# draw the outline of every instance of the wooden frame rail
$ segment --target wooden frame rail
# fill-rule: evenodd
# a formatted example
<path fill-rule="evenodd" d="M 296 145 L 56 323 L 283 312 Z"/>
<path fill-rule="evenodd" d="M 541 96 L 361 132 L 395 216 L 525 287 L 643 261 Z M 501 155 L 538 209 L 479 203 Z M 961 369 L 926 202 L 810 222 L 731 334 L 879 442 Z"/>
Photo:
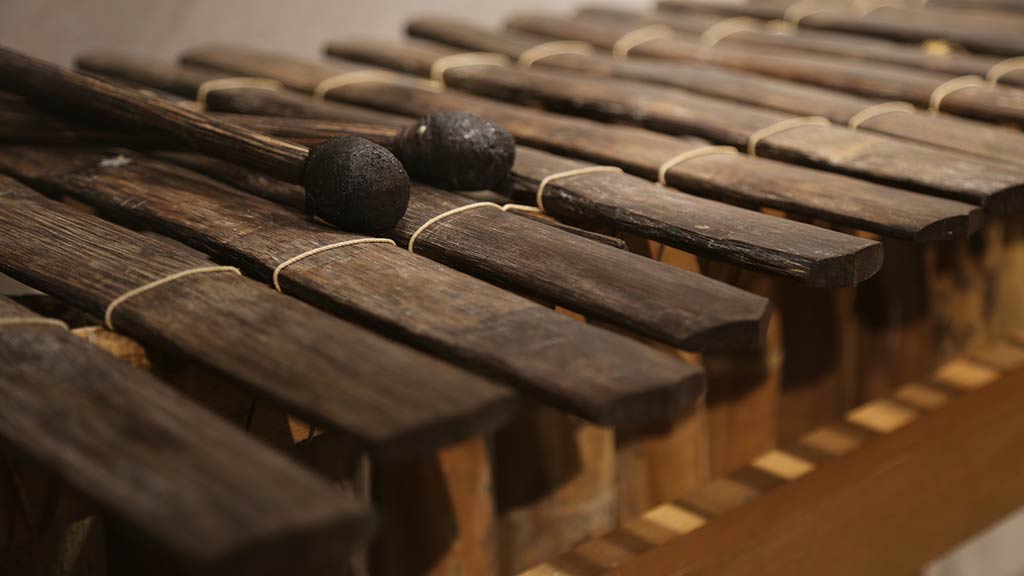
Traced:
<path fill-rule="evenodd" d="M 913 572 L 1024 503 L 1024 459 L 1019 458 L 1024 426 L 1017 413 L 1024 402 L 1024 340 L 1020 335 L 980 353 L 950 361 L 939 368 L 930 383 L 908 383 L 887 396 L 852 409 L 844 421 L 816 429 L 785 449 L 771 450 L 738 471 L 679 500 L 660 505 L 608 535 L 583 544 L 565 556 L 530 569 L 523 576 L 663 575 L 674 574 L 905 574 Z"/>

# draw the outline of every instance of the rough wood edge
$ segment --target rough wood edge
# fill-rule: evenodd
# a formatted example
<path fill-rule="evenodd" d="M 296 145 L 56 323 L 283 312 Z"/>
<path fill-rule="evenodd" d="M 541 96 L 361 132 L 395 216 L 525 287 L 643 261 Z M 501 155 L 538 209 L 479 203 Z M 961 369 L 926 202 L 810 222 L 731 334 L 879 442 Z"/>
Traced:
<path fill-rule="evenodd" d="M 738 509 L 768 492 L 811 474 L 824 463 L 841 459 L 872 441 L 888 437 L 936 411 L 997 382 L 1020 383 L 1024 378 L 1024 330 L 982 352 L 950 360 L 936 369 L 930 383 L 911 382 L 895 389 L 891 395 L 873 400 L 848 411 L 844 420 L 815 429 L 785 448 L 769 450 L 732 475 L 718 480 L 679 500 L 661 504 L 605 536 L 584 543 L 568 554 L 527 570 L 520 576 L 594 576 L 621 569 L 651 551 L 671 545 L 675 547 L 697 529 L 714 522 L 715 518 Z"/>

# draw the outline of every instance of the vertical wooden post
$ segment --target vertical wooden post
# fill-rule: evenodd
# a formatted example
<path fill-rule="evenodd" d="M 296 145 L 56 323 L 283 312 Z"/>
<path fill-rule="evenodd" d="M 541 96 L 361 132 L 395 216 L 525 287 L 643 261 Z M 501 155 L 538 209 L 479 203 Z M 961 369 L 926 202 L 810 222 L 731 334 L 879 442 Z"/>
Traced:
<path fill-rule="evenodd" d="M 596 426 L 536 403 L 524 403 L 516 419 L 495 435 L 495 481 L 499 519 L 499 574 L 514 574 L 567 551 L 581 542 L 613 528 L 616 515 L 614 434 L 612 429 Z"/>
<path fill-rule="evenodd" d="M 783 360 L 782 325 L 778 294 L 779 280 L 724 263 L 702 260 L 704 274 L 769 298 L 774 304 L 763 350 L 759 351 L 703 354 L 703 363 L 708 379 L 707 407 L 709 426 L 710 458 L 711 478 L 720 477 L 746 464 L 749 460 L 775 446 L 778 434 L 779 406 Z"/>
<path fill-rule="evenodd" d="M 908 241 L 881 239 L 885 252 L 885 263 L 877 275 L 858 286 L 855 304 L 858 327 L 859 375 L 860 401 L 882 396 L 903 383 L 925 379 L 934 367 L 932 324 L 929 311 L 931 296 L 926 280 L 925 252 L 923 247 Z"/>
<path fill-rule="evenodd" d="M 779 442 L 784 443 L 794 441 L 807 431 L 826 424 L 839 417 L 856 404 L 856 324 L 853 318 L 853 288 L 835 289 L 812 288 L 790 280 L 781 280 L 780 285 L 780 302 L 785 359 L 782 376 L 779 416 Z"/>
<path fill-rule="evenodd" d="M 1000 257 L 994 265 L 998 271 L 995 284 L 994 309 L 990 329 L 993 337 L 1004 340 L 1024 326 L 1024 215 L 1011 215 L 992 219 L 986 223 L 986 230 L 991 229 L 992 242 L 996 242 L 1000 247 Z"/>
<path fill-rule="evenodd" d="M 622 524 L 662 502 L 676 498 L 707 483 L 710 478 L 709 434 L 706 403 L 704 399 L 671 424 L 655 428 L 620 428 L 616 430 L 617 524 Z M 632 251 L 690 271 L 699 272 L 699 263 L 694 255 L 628 234 L 622 234 L 623 238 Z M 696 364 L 700 363 L 700 356 L 652 343 L 668 352 L 680 355 L 683 359 Z"/>
<path fill-rule="evenodd" d="M 702 399 L 694 408 L 670 425 L 657 429 L 616 429 L 617 524 L 621 525 L 663 502 L 674 500 L 706 484 L 710 479 L 710 465 L 708 449 L 708 424 L 705 403 Z"/>
<path fill-rule="evenodd" d="M 416 574 L 444 576 L 489 576 L 497 573 L 497 530 L 494 507 L 491 465 L 487 442 L 482 438 L 474 438 L 446 448 L 433 455 L 392 464 L 375 464 L 371 470 L 373 499 L 382 517 L 381 527 L 371 547 L 369 572 L 375 576 Z"/>

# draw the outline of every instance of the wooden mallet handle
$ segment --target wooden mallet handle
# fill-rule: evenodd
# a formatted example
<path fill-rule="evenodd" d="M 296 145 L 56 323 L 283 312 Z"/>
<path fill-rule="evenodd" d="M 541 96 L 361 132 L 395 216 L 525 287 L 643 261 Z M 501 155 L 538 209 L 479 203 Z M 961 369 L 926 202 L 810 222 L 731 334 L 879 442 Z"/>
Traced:
<path fill-rule="evenodd" d="M 36 103 L 73 111 L 119 124 L 154 129 L 171 136 L 199 151 L 258 170 L 281 179 L 305 186 L 307 208 L 328 222 L 346 230 L 363 233 L 380 233 L 393 227 L 403 216 L 409 200 L 409 180 L 400 162 L 386 149 L 365 139 L 349 136 L 330 139 L 310 149 L 283 141 L 173 104 L 131 88 L 121 87 L 90 75 L 54 65 L 0 46 L 0 88 L 21 94 Z"/>

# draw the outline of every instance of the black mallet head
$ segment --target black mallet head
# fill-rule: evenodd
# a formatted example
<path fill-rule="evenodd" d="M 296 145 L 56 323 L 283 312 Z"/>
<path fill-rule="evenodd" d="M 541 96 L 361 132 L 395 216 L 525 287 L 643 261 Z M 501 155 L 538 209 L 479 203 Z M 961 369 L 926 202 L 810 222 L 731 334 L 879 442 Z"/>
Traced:
<path fill-rule="evenodd" d="M 515 141 L 512 135 L 500 126 L 473 114 L 461 112 L 444 112 L 431 114 L 418 120 L 415 125 L 403 132 L 396 141 L 395 154 L 400 157 L 413 178 L 449 190 L 479 190 L 497 187 L 506 177 L 511 169 L 515 158 Z"/>
<path fill-rule="evenodd" d="M 307 209 L 332 225 L 351 232 L 370 234 L 379 234 L 394 227 L 403 216 L 410 198 L 410 181 L 402 165 L 386 148 L 359 137 L 346 136 L 329 139 L 311 149 L 303 175 Z"/>

